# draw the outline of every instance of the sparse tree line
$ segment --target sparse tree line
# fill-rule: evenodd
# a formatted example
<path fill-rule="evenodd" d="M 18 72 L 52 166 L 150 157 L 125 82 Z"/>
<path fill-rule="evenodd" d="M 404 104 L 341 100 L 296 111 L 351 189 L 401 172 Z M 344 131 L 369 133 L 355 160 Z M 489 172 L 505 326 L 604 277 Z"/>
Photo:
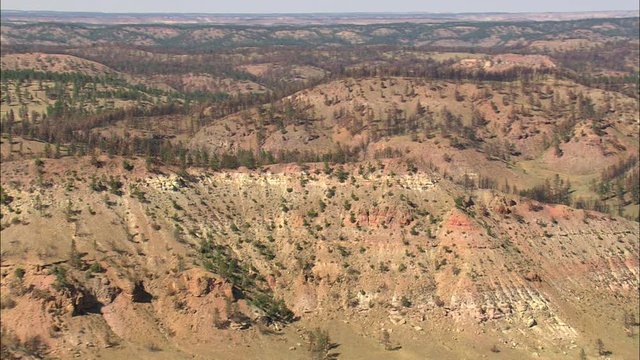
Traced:
<path fill-rule="evenodd" d="M 602 182 L 597 185 L 605 189 L 591 188 L 595 192 L 602 195 L 597 198 L 572 197 L 573 190 L 570 181 L 566 181 L 556 174 L 552 179 L 546 179 L 544 183 L 525 189 L 519 190 L 513 185 L 509 185 L 507 178 L 501 186 L 496 179 L 485 176 L 470 177 L 467 173 L 453 180 L 467 190 L 482 189 L 497 189 L 503 192 L 515 194 L 541 202 L 567 205 L 576 208 L 614 214 L 624 216 L 624 207 L 630 203 L 635 204 L 640 204 L 640 169 L 636 167 L 628 172 L 623 181 L 619 180 L 614 186 L 607 182 Z M 615 200 L 612 207 L 612 200 Z"/>
<path fill-rule="evenodd" d="M 557 175 L 550 181 L 548 178 L 543 184 L 532 187 L 532 188 L 520 191 L 520 195 L 526 197 L 542 202 L 570 205 L 571 195 L 571 185 L 569 181 L 565 181 Z"/>
<path fill-rule="evenodd" d="M 624 207 L 629 204 L 640 205 L 640 168 L 637 157 L 633 155 L 628 158 L 619 160 L 618 162 L 607 167 L 601 174 L 601 180 L 597 181 L 593 180 L 590 185 L 590 189 L 599 195 L 599 201 L 604 203 L 608 200 L 615 199 L 615 212 L 621 216 L 624 211 Z M 605 210 L 610 211 L 607 204 Z"/>

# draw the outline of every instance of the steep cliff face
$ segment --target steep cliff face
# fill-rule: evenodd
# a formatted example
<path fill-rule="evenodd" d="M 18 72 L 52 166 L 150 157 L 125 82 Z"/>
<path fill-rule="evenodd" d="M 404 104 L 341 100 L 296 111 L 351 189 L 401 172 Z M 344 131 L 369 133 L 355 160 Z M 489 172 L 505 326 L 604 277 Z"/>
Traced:
<path fill-rule="evenodd" d="M 496 343 L 508 356 L 559 358 L 591 347 L 595 338 L 603 338 L 616 354 L 632 356 L 637 337 L 627 337 L 624 332 L 638 330 L 622 320 L 638 308 L 638 225 L 625 219 L 561 206 L 551 206 L 488 191 L 467 193 L 432 173 L 392 174 L 376 163 L 363 172 L 347 167 L 348 177 L 344 181 L 321 172 L 321 166 L 304 169 L 293 166 L 253 172 L 197 173 L 179 176 L 164 168 L 164 174 L 146 173 L 143 161 L 136 161 L 134 171 L 123 171 L 120 159 L 103 159 L 104 165 L 91 178 L 78 170 L 91 166 L 88 159 L 47 160 L 41 169 L 26 161 L 3 165 L 2 188 L 12 199 L 2 206 L 2 303 L 3 353 L 37 353 L 64 358 L 137 354 L 157 358 L 206 358 L 212 354 L 226 358 L 274 358 L 307 356 L 300 337 L 306 327 L 327 326 L 342 345 L 344 354 L 414 358 L 428 355 L 452 358 L 480 356 Z M 367 342 L 379 337 L 380 328 L 390 329 L 402 350 L 386 353 Z M 475 339 L 485 346 L 474 349 L 455 349 L 457 342 Z M 417 344 L 438 335 L 443 344 L 421 349 Z M 292 321 L 284 309 L 291 308 L 296 318 Z"/>

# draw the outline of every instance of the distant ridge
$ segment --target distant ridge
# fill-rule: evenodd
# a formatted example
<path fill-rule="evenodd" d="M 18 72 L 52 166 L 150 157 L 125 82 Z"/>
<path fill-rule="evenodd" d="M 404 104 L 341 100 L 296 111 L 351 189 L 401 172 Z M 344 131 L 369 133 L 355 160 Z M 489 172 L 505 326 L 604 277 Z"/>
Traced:
<path fill-rule="evenodd" d="M 553 21 L 601 18 L 615 18 L 638 17 L 640 12 L 627 10 L 613 11 L 567 12 L 514 13 L 498 12 L 476 13 L 425 13 L 421 12 L 409 13 L 404 12 L 390 13 L 357 12 L 347 13 L 113 13 L 89 12 L 38 11 L 2 10 L 0 17 L 2 21 L 15 22 L 60 22 L 102 24 L 128 24 L 139 23 L 172 24 L 180 23 L 189 24 L 236 24 L 249 22 L 262 25 L 281 24 L 365 24 L 406 22 L 417 23 L 433 23 L 451 21 Z"/>

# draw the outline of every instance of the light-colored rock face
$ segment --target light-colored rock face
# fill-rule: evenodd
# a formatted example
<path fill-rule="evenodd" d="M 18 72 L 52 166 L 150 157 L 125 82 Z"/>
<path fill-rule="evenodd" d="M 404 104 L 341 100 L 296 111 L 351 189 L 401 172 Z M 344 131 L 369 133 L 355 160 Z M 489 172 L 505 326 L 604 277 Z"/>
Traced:
<path fill-rule="evenodd" d="M 582 342 L 588 331 L 574 312 L 615 300 L 621 305 L 615 309 L 603 308 L 603 314 L 618 316 L 633 306 L 638 285 L 638 231 L 635 223 L 560 206 L 531 206 L 530 202 L 486 191 L 462 202 L 461 209 L 454 206 L 455 189 L 448 181 L 424 173 L 391 175 L 375 167 L 359 175 L 356 168 L 345 167 L 350 176 L 344 183 L 313 168 L 303 172 L 294 167 L 263 172 L 197 173 L 189 181 L 174 174 L 150 175 L 140 172 L 125 174 L 108 165 L 103 171 L 125 178 L 123 197 L 90 191 L 87 182 L 75 180 L 75 192 L 65 191 L 66 183 L 54 179 L 53 170 L 66 159 L 45 163 L 45 177 L 51 177 L 52 187 L 39 190 L 43 203 L 50 204 L 43 213 L 35 210 L 28 184 L 10 185 L 11 178 L 3 178 L 3 188 L 14 198 L 10 205 L 20 222 L 3 221 L 2 240 L 3 273 L 2 290 L 16 305 L 3 305 L 3 323 L 24 342 L 31 333 L 42 336 L 50 348 L 65 353 L 63 342 L 71 328 L 89 321 L 97 327 L 80 341 L 106 346 L 117 339 L 139 344 L 151 341 L 161 343 L 167 334 L 177 344 L 214 340 L 224 331 L 246 331 L 251 318 L 261 319 L 266 313 L 246 297 L 254 286 L 281 298 L 304 321 L 337 316 L 352 324 L 365 324 L 372 319 L 404 331 L 433 330 L 446 324 L 467 324 L 470 330 L 508 325 L 520 331 L 541 331 L 551 347 L 563 342 Z M 230 282 L 221 264 L 231 265 L 235 258 L 255 285 Z M 217 253 L 227 259 L 217 265 L 201 257 L 206 242 L 227 250 Z M 57 224 L 56 238 L 34 237 L 33 225 Z M 84 271 L 69 264 L 69 239 L 74 238 Z M 517 339 L 526 347 L 537 347 L 524 336 Z M 14 273 L 18 267 L 26 271 L 21 281 Z M 72 220 L 67 216 L 69 203 L 76 214 Z M 83 161 L 65 166 L 90 166 Z M 49 331 L 60 333 L 63 337 L 50 337 Z M 16 173 L 31 171 L 30 167 L 22 167 Z M 37 322 L 39 327 L 17 324 Z"/>

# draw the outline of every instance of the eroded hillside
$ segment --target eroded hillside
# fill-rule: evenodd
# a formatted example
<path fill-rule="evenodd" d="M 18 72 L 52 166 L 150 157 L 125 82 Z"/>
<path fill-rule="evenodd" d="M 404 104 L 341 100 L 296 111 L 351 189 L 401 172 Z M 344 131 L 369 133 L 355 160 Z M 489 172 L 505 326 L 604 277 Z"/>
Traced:
<path fill-rule="evenodd" d="M 561 358 L 588 348 L 599 337 L 619 356 L 632 356 L 638 338 L 625 336 L 625 317 L 638 306 L 638 224 L 596 213 L 559 206 L 551 206 L 487 190 L 471 194 L 431 172 L 409 173 L 395 161 L 371 162 L 356 166 L 325 168 L 316 165 L 272 167 L 259 172 L 195 172 L 178 175 L 164 168 L 160 174 L 147 172 L 143 160 L 124 163 L 119 159 L 81 159 L 12 162 L 3 166 L 2 275 L 4 352 L 25 348 L 56 356 L 114 356 L 140 352 L 154 358 L 206 358 L 217 351 L 226 358 L 247 357 L 280 358 L 285 353 L 297 359 L 309 356 L 299 334 L 319 323 L 326 326 L 340 346 L 337 350 L 348 358 L 386 357 L 421 358 L 428 355 L 446 358 L 477 357 L 496 345 L 505 357 L 538 355 L 547 358 Z M 377 340 L 385 328 L 400 350 L 387 353 Z M 473 337 L 478 344 L 473 348 L 457 346 Z M 229 353 L 224 344 L 229 341 L 243 349 Z M 433 347 L 419 346 L 438 338 Z M 95 176 L 82 170 L 92 166 Z"/>
<path fill-rule="evenodd" d="M 468 177 L 478 184 L 483 179 L 503 188 L 505 180 L 520 189 L 529 188 L 557 175 L 571 183 L 575 188 L 574 199 L 594 197 L 597 190 L 592 184 L 613 162 L 637 162 L 639 126 L 637 100 L 619 94 L 586 87 L 570 82 L 544 79 L 527 84 L 516 82 L 487 82 L 481 83 L 434 81 L 410 78 L 387 78 L 342 79 L 299 92 L 273 105 L 261 107 L 229 116 L 201 129 L 190 141 L 190 147 L 215 152 L 236 152 L 241 149 L 268 151 L 275 155 L 293 149 L 308 156 L 335 159 L 337 154 L 370 160 L 391 157 L 402 157 L 418 168 L 425 170 L 435 168 L 461 182 Z M 636 214 L 635 207 L 628 207 L 628 215 Z"/>

